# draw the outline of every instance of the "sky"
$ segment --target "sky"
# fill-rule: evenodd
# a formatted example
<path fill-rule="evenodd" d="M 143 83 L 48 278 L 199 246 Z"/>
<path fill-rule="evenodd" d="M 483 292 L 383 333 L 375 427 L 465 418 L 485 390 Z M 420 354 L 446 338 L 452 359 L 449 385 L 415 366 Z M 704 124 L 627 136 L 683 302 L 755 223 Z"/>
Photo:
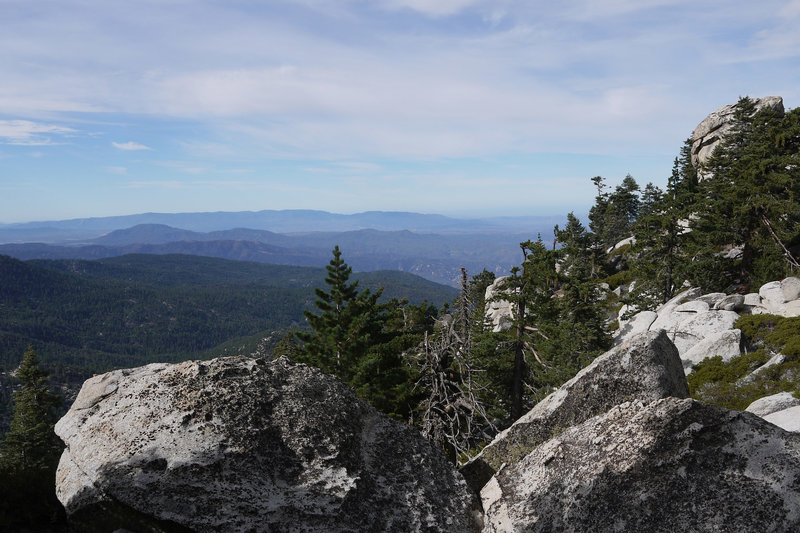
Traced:
<path fill-rule="evenodd" d="M 156 212 L 235 211 L 271 209 L 320 209 L 344 214 L 370 210 L 409 211 L 467 216 L 560 214 L 589 209 L 595 193 L 590 177 L 601 174 L 612 186 L 629 173 L 640 183 L 664 184 L 683 142 L 706 114 L 743 96 L 781 95 L 787 108 L 800 106 L 800 0 L 576 0 L 560 2 L 532 0 L 250 0 L 0 0 L 0 223 Z"/>

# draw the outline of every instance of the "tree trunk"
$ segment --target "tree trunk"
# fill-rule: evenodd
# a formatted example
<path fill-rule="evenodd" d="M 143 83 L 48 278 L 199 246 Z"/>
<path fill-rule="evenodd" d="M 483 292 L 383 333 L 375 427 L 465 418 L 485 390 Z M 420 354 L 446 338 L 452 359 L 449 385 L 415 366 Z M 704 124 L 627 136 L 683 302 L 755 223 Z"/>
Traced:
<path fill-rule="evenodd" d="M 512 399 L 511 414 L 512 422 L 518 420 L 522 415 L 522 403 L 524 372 L 524 341 L 523 337 L 525 329 L 525 300 L 521 297 L 517 306 L 517 326 L 515 347 L 514 364 L 512 379 Z"/>

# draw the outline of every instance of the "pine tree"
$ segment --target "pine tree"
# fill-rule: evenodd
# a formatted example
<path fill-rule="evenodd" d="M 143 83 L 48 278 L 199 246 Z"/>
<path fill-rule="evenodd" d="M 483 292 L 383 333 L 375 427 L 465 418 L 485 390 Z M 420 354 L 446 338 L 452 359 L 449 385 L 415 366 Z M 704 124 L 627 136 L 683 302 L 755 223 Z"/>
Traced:
<path fill-rule="evenodd" d="M 606 214 L 609 204 L 609 194 L 605 191 L 606 187 L 604 178 L 600 176 L 594 176 L 591 181 L 595 184 L 597 191 L 595 199 L 595 203 L 591 209 L 588 216 L 590 220 L 589 227 L 591 231 L 601 243 L 604 243 L 604 236 L 606 232 Z"/>
<path fill-rule="evenodd" d="M 10 429 L 5 438 L 2 451 L 2 463 L 24 471 L 45 470 L 51 468 L 58 461 L 62 448 L 61 442 L 55 434 L 53 428 L 56 421 L 56 410 L 60 403 L 60 399 L 49 391 L 47 379 L 48 373 L 39 367 L 39 361 L 34 350 L 30 346 L 24 355 L 17 373 L 17 378 L 21 383 L 21 388 L 13 393 L 14 411 Z"/>
<path fill-rule="evenodd" d="M 408 421 L 422 397 L 422 391 L 414 386 L 419 376 L 415 369 L 406 362 L 405 354 L 421 343 L 426 333 L 432 333 L 436 317 L 436 308 L 426 302 L 419 305 L 411 305 L 405 300 L 393 299 L 376 307 L 377 318 L 381 326 L 380 330 L 371 335 L 371 346 L 356 366 L 350 383 L 358 395 L 380 411 L 400 421 Z"/>
<path fill-rule="evenodd" d="M 55 472 L 63 446 L 53 430 L 57 417 L 56 410 L 61 400 L 49 391 L 47 380 L 48 373 L 40 368 L 38 358 L 30 346 L 24 355 L 16 376 L 22 386 L 13 393 L 14 409 L 12 423 L 0 450 L 0 526 L 15 530 L 23 525 L 28 526 L 64 522 L 63 509 L 55 497 Z"/>
<path fill-rule="evenodd" d="M 570 212 L 567 216 L 567 223 L 562 231 L 557 224 L 554 229 L 555 242 L 560 245 L 558 256 L 559 270 L 563 273 L 582 278 L 596 278 L 599 274 L 602 250 L 594 235 L 586 230 L 574 213 Z"/>
<path fill-rule="evenodd" d="M 731 129 L 709 159 L 704 170 L 711 176 L 700 183 L 700 197 L 693 229 L 700 246 L 700 254 L 707 261 L 720 261 L 718 254 L 722 246 L 733 245 L 742 251 L 737 258 L 728 259 L 725 270 L 733 281 L 746 285 L 758 284 L 787 275 L 798 267 L 797 259 L 789 250 L 800 238 L 798 220 L 800 209 L 800 120 L 797 108 L 782 117 L 775 109 L 766 108 L 756 111 L 753 101 L 743 97 L 736 105 Z"/>
<path fill-rule="evenodd" d="M 317 299 L 315 304 L 320 313 L 316 314 L 307 311 L 303 312 L 314 333 L 298 332 L 297 337 L 305 343 L 305 355 L 302 361 L 318 367 L 326 372 L 334 374 L 349 382 L 360 359 L 370 347 L 371 339 L 380 329 L 378 321 L 377 302 L 382 290 L 372 295 L 368 289 L 358 293 L 358 282 L 349 282 L 352 270 L 341 257 L 341 252 L 337 244 L 332 252 L 334 257 L 327 266 L 327 276 L 325 280 L 329 290 L 315 289 Z"/>
<path fill-rule="evenodd" d="M 596 196 L 595 203 L 589 212 L 590 227 L 603 247 L 607 248 L 626 238 L 631 236 L 632 226 L 638 215 L 640 204 L 639 195 L 640 187 L 629 173 L 618 186 L 610 193 L 606 192 L 605 180 L 599 176 L 592 178 L 598 191 Z"/>
<path fill-rule="evenodd" d="M 549 331 L 556 319 L 556 313 L 552 296 L 557 284 L 558 276 L 555 267 L 555 255 L 545 247 L 540 236 L 535 242 L 527 241 L 520 244 L 524 259 L 521 267 L 515 267 L 511 270 L 512 274 L 504 288 L 505 293 L 503 297 L 512 302 L 515 311 L 513 332 L 514 338 L 512 343 L 514 356 L 511 380 L 511 421 L 516 420 L 523 415 L 526 407 L 525 396 L 526 383 L 532 372 L 540 372 L 549 366 L 542 357 L 549 340 Z M 526 354 L 530 354 L 532 361 L 528 361 Z"/>

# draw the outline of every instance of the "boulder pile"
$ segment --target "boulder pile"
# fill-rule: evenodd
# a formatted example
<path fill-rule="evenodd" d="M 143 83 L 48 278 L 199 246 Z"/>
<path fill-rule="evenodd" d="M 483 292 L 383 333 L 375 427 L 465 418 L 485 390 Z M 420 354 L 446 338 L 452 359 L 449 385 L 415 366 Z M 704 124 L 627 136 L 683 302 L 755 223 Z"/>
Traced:
<path fill-rule="evenodd" d="M 800 529 L 800 434 L 787 431 L 752 413 L 723 409 L 686 398 L 686 383 L 678 353 L 664 329 L 634 336 L 604 355 L 543 401 L 485 448 L 483 452 L 461 470 L 472 488 L 480 492 L 484 513 L 484 532 L 667 532 L 682 531 L 705 532 L 734 531 L 740 532 L 793 531 Z M 646 367 L 643 385 L 626 389 L 624 376 L 603 371 L 613 369 L 620 373 Z M 782 397 L 763 409 L 800 409 L 793 398 Z M 625 392 L 616 395 L 608 392 L 620 385 Z"/>
<path fill-rule="evenodd" d="M 88 380 L 67 415 L 57 425 L 57 432 L 67 445 L 57 472 L 57 492 L 76 530 L 89 532 L 322 531 L 345 532 L 374 531 L 506 531 L 792 531 L 800 529 L 800 434 L 788 432 L 753 414 L 708 406 L 687 398 L 687 387 L 678 351 L 664 329 L 632 337 L 603 355 L 496 438 L 460 473 L 414 429 L 386 418 L 355 397 L 341 381 L 302 364 L 237 357 L 115 371 Z M 750 409 L 766 416 L 800 407 L 796 399 L 782 396 Z"/>
<path fill-rule="evenodd" d="M 742 353 L 742 340 L 741 331 L 733 326 L 741 315 L 758 314 L 772 314 L 785 317 L 800 316 L 800 278 L 790 277 L 783 280 L 770 282 L 761 286 L 758 292 L 744 295 L 719 293 L 701 294 L 699 289 L 693 288 L 682 292 L 661 306 L 655 311 L 645 311 L 638 313 L 628 320 L 621 318 L 628 308 L 620 309 L 619 328 L 615 343 L 620 343 L 631 337 L 647 331 L 665 330 L 678 349 L 686 373 L 690 372 L 693 366 L 708 357 L 719 355 L 726 361 Z"/>

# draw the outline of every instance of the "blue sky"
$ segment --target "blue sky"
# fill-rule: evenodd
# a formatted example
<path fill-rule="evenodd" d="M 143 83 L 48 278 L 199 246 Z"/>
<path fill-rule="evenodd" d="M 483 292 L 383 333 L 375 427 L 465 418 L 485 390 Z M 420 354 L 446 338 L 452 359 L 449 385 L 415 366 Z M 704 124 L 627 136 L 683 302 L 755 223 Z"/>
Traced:
<path fill-rule="evenodd" d="M 194 1 L 0 0 L 0 223 L 137 213 L 310 208 L 346 213 L 377 209 L 465 215 L 550 214 L 584 210 L 593 200 L 592 175 L 603 175 L 613 184 L 630 172 L 640 183 L 664 183 L 683 140 L 706 114 L 742 96 L 781 95 L 788 109 L 800 106 L 800 1 L 579 0 L 571 1 L 392 0 Z"/>

